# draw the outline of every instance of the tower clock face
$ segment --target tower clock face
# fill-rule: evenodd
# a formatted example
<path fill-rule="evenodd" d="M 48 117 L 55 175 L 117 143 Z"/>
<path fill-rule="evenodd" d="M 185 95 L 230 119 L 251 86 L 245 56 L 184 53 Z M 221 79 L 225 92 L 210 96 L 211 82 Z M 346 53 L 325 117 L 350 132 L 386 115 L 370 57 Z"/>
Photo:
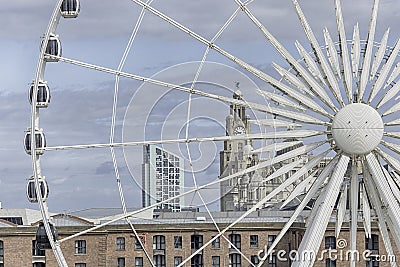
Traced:
<path fill-rule="evenodd" d="M 245 128 L 242 126 L 238 126 L 234 128 L 234 135 L 238 135 L 245 134 L 246 132 Z"/>

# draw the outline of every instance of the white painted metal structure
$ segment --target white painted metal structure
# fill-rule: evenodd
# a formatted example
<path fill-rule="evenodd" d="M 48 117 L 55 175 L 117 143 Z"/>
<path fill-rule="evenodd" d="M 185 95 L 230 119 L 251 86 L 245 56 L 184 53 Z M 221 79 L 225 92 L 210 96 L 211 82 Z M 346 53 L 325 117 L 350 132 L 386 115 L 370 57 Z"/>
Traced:
<path fill-rule="evenodd" d="M 115 92 L 110 140 L 109 144 L 89 144 L 68 146 L 36 147 L 36 135 L 30 134 L 30 150 L 37 200 L 41 209 L 47 234 L 51 238 L 50 221 L 45 200 L 40 192 L 43 179 L 40 166 L 40 155 L 44 152 L 69 149 L 110 148 L 113 161 L 124 214 L 113 220 L 71 236 L 50 243 L 60 266 L 67 266 L 60 248 L 61 243 L 105 226 L 121 219 L 126 219 L 136 236 L 135 227 L 128 218 L 143 210 L 153 208 L 153 205 L 134 212 L 127 212 L 114 152 L 114 148 L 120 146 L 140 146 L 148 144 L 160 144 L 221 141 L 235 139 L 260 139 L 275 142 L 255 152 L 277 151 L 294 144 L 282 142 L 288 139 L 296 139 L 304 142 L 304 146 L 294 149 L 242 171 L 204 185 L 200 185 L 178 196 L 162 201 L 158 205 L 195 192 L 200 196 L 203 189 L 254 171 L 312 152 L 317 155 L 258 203 L 222 230 L 215 224 L 219 233 L 182 262 L 181 266 L 189 262 L 191 258 L 246 217 L 291 184 L 298 184 L 283 206 L 306 190 L 305 196 L 268 251 L 269 255 L 311 199 L 316 199 L 299 252 L 318 251 L 326 228 L 338 197 L 336 235 L 339 235 L 345 218 L 346 200 L 350 198 L 350 248 L 355 249 L 357 242 L 357 219 L 359 211 L 363 214 L 366 237 L 371 236 L 371 208 L 376 211 L 380 231 L 388 254 L 392 254 L 394 249 L 388 234 L 389 229 L 398 248 L 400 241 L 400 186 L 399 182 L 400 162 L 397 157 L 400 152 L 400 144 L 394 143 L 400 137 L 400 133 L 393 130 L 393 126 L 400 126 L 400 120 L 392 117 L 400 112 L 400 104 L 396 103 L 400 89 L 400 63 L 396 63 L 400 49 L 399 40 L 392 49 L 387 47 L 389 31 L 385 33 L 379 44 L 374 42 L 379 0 L 374 0 L 368 33 L 366 41 L 361 41 L 358 24 L 354 28 L 352 40 L 347 40 L 340 0 L 334 0 L 338 35 L 336 39 L 326 28 L 323 32 L 326 44 L 319 43 L 298 1 L 291 0 L 313 52 L 308 53 L 300 43 L 295 42 L 300 56 L 292 55 L 271 33 L 254 14 L 251 7 L 254 0 L 233 0 L 237 6 L 232 15 L 210 41 L 153 7 L 152 1 L 132 0 L 133 4 L 142 9 L 118 68 L 114 69 L 79 61 L 62 56 L 60 51 L 47 50 L 49 42 L 61 49 L 61 44 L 56 34 L 57 25 L 62 15 L 60 9 L 65 0 L 59 0 L 52 16 L 42 43 L 33 90 L 37 92 L 45 84 L 44 73 L 47 61 L 70 64 L 89 69 L 115 75 Z M 252 119 L 251 123 L 267 126 L 273 131 L 239 136 L 202 137 L 192 138 L 186 137 L 181 139 L 114 143 L 115 117 L 118 98 L 118 86 L 120 76 L 188 93 L 190 103 L 193 94 L 228 103 L 240 104 L 248 108 L 267 113 L 267 119 L 258 121 Z M 121 71 L 145 15 L 158 17 L 203 45 L 205 50 L 202 61 L 206 61 L 209 51 L 213 50 L 262 81 L 273 87 L 273 91 L 259 91 L 260 95 L 273 102 L 278 102 L 281 106 L 247 102 L 205 92 L 196 89 L 196 77 L 190 88 Z M 278 80 L 228 52 L 216 44 L 221 35 L 240 12 L 244 13 L 266 39 L 288 63 L 289 67 L 284 67 L 274 63 L 273 67 L 283 79 Z M 39 108 L 48 106 L 48 102 L 38 104 L 37 94 L 31 92 L 32 112 L 30 129 L 39 130 Z M 291 171 L 297 166 L 295 162 L 284 167 L 265 179 L 268 180 Z M 293 262 L 293 266 L 313 266 L 315 258 Z M 315 167 L 329 155 L 333 157 L 321 171 L 315 171 Z M 77 12 L 64 12 L 65 17 L 77 17 Z M 386 164 L 391 168 L 392 174 L 384 168 Z M 187 126 L 190 121 L 190 108 L 189 104 Z M 80 8 L 79 1 L 71 6 Z M 349 185 L 343 186 L 344 180 L 349 180 Z M 299 179 L 305 175 L 306 179 L 299 183 Z M 356 261 L 351 261 L 350 266 L 356 266 Z M 200 66 L 194 78 L 202 71 Z M 242 254 L 250 265 L 254 265 Z M 362 183 L 358 180 L 361 173 Z"/>

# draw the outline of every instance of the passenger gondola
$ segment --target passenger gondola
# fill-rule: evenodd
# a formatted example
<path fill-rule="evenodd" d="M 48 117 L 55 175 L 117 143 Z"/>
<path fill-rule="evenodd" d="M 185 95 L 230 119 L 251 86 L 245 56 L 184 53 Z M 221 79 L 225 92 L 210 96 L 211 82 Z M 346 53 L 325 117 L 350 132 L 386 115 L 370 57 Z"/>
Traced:
<path fill-rule="evenodd" d="M 78 0 L 64 0 L 60 8 L 61 14 L 64 18 L 75 18 L 78 16 L 80 9 L 80 1 Z"/>
<path fill-rule="evenodd" d="M 33 176 L 29 179 L 27 187 L 27 196 L 28 200 L 32 203 L 37 203 L 38 201 L 38 197 L 36 191 L 34 178 Z M 49 193 L 48 185 L 45 179 L 41 177 L 38 177 L 38 179 L 41 195 L 43 202 L 44 202 L 47 200 Z"/>
<path fill-rule="evenodd" d="M 47 57 L 45 58 L 47 62 L 57 62 L 58 60 L 58 59 L 50 57 L 49 56 L 52 56 L 61 57 L 62 53 L 61 43 L 59 39 L 58 35 L 51 34 L 48 41 L 45 52 L 48 56 Z"/>
<path fill-rule="evenodd" d="M 39 155 L 43 154 L 44 150 L 44 149 L 46 146 L 46 139 L 42 129 L 39 129 L 35 130 L 35 136 L 36 150 L 36 154 Z M 26 153 L 30 155 L 31 153 L 31 129 L 29 128 L 26 133 L 25 136 L 24 141 L 24 145 Z"/>
<path fill-rule="evenodd" d="M 51 96 L 50 94 L 50 90 L 47 84 L 47 82 L 40 81 L 38 85 L 38 88 L 36 102 L 36 107 L 41 108 L 45 108 L 49 106 Z M 35 88 L 34 83 L 32 83 L 29 92 L 29 101 L 31 105 L 32 103 L 33 94 L 34 88 Z"/>

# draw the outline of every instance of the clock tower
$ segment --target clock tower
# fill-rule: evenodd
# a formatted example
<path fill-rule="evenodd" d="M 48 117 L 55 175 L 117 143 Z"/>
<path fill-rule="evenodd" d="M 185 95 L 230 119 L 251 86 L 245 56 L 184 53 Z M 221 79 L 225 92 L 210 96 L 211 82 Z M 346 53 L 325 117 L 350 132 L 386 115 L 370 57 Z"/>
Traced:
<path fill-rule="evenodd" d="M 243 139 L 243 140 L 224 141 L 224 150 L 220 152 L 220 178 L 222 178 L 255 165 L 258 161 L 258 156 L 250 154 L 254 143 L 252 141 Z M 237 177 L 228 181 L 221 182 L 220 186 L 221 198 L 221 211 L 235 211 L 245 209 L 240 203 L 247 203 L 247 191 L 251 174 L 249 173 L 241 177 Z M 244 135 L 250 133 L 250 116 L 246 114 L 246 108 L 243 106 L 235 104 L 230 104 L 230 113 L 226 118 L 226 136 Z M 243 100 L 241 91 L 237 90 L 233 95 L 233 98 L 237 100 Z"/>

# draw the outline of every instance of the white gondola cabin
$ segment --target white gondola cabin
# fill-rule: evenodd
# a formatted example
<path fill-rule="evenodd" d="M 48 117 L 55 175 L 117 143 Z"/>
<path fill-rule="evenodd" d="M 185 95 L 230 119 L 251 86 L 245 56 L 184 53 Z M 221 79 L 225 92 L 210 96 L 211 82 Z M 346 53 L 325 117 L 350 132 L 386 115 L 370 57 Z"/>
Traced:
<path fill-rule="evenodd" d="M 42 250 L 45 249 L 51 249 L 51 245 L 50 242 L 46 233 L 45 227 L 43 222 L 40 222 L 36 233 L 36 246 L 37 248 Z M 53 237 L 53 240 L 56 241 L 58 237 L 58 233 L 55 227 L 50 223 L 49 222 L 51 232 Z"/>
<path fill-rule="evenodd" d="M 48 41 L 45 52 L 48 56 L 46 57 L 46 61 L 49 62 L 56 62 L 59 60 L 57 59 L 56 59 L 48 57 L 49 56 L 54 56 L 61 57 L 62 53 L 62 49 L 60 40 L 59 39 L 58 35 L 51 34 Z"/>
<path fill-rule="evenodd" d="M 36 129 L 35 132 L 36 154 L 39 155 L 43 154 L 44 150 L 44 149 L 46 146 L 46 139 L 42 129 Z M 26 153 L 30 155 L 31 153 L 31 129 L 29 128 L 26 133 L 25 136 L 24 141 L 24 145 Z"/>
<path fill-rule="evenodd" d="M 27 190 L 26 191 L 28 200 L 32 203 L 37 203 L 38 201 L 38 197 L 36 191 L 35 184 L 33 176 L 29 179 L 27 186 Z M 44 203 L 47 200 L 49 193 L 48 185 L 45 179 L 41 177 L 38 177 L 38 179 L 40 190 L 41 196 Z"/>
<path fill-rule="evenodd" d="M 50 90 L 47 84 L 47 82 L 40 81 L 38 85 L 38 88 L 36 102 L 36 107 L 41 108 L 45 108 L 49 106 L 51 96 L 50 94 Z M 35 87 L 33 82 L 32 82 L 29 93 L 29 100 L 30 104 L 32 104 L 33 94 Z"/>
<path fill-rule="evenodd" d="M 78 16 L 80 9 L 80 1 L 78 0 L 64 0 L 60 8 L 61 14 L 64 18 L 75 18 Z"/>

